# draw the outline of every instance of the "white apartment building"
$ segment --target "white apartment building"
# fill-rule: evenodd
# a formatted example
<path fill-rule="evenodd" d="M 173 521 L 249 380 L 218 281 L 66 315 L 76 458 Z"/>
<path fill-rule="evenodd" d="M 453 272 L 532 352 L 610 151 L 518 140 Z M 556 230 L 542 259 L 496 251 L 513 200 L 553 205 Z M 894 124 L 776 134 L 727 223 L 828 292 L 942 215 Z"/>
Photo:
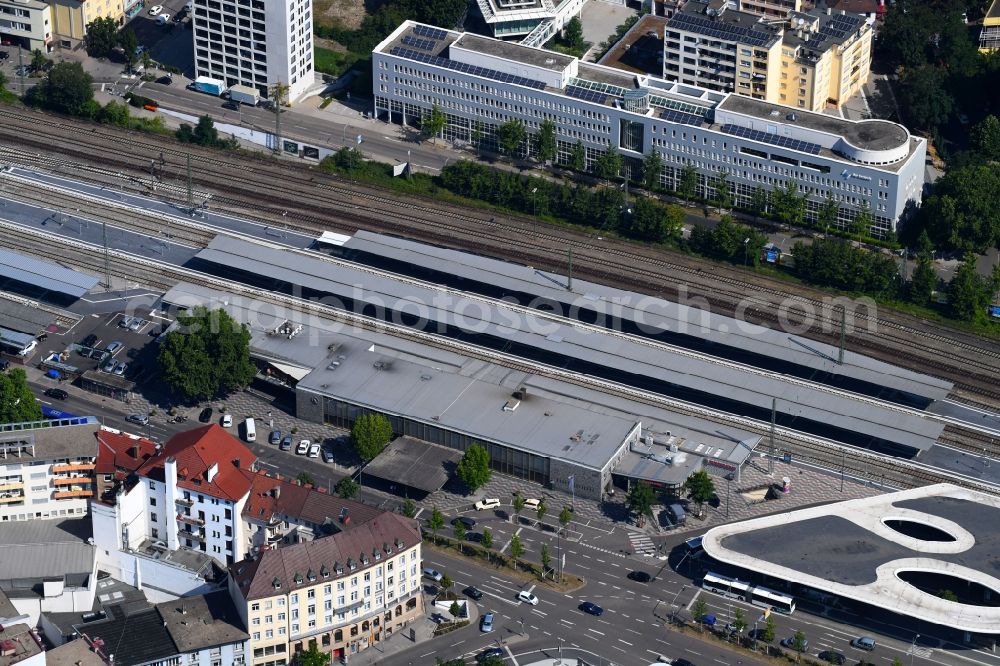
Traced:
<path fill-rule="evenodd" d="M 911 135 L 902 125 L 882 120 L 854 121 L 731 93 L 724 93 L 584 62 L 564 55 L 468 33 L 438 30 L 432 47 L 419 50 L 406 45 L 403 38 L 427 33 L 427 27 L 407 20 L 378 45 L 373 51 L 373 85 L 376 116 L 386 121 L 416 124 L 436 103 L 446 116 L 445 138 L 469 142 L 477 131 L 495 146 L 495 129 L 508 120 L 519 119 L 532 134 L 546 118 L 557 126 L 558 161 L 567 161 L 577 142 L 585 148 L 588 165 L 610 147 L 621 152 L 628 171 L 638 173 L 644 154 L 656 149 L 664 161 L 661 182 L 666 188 L 677 189 L 680 172 L 689 163 L 698 170 L 700 195 L 710 195 L 713 181 L 723 169 L 737 205 L 749 206 L 755 189 L 780 189 L 793 182 L 806 197 L 806 220 L 816 220 L 821 203 L 829 196 L 840 205 L 838 224 L 846 227 L 866 202 L 873 220 L 872 234 L 893 232 L 908 203 L 921 201 L 927 140 Z"/>
<path fill-rule="evenodd" d="M 423 614 L 421 587 L 421 536 L 414 520 L 392 513 L 384 512 L 373 519 L 336 534 L 309 542 L 263 551 L 259 555 L 230 567 L 229 592 L 251 637 L 252 666 L 283 666 L 292 662 L 295 655 L 313 644 L 336 660 L 348 661 L 351 656 L 375 645 Z"/>
<path fill-rule="evenodd" d="M 96 446 L 94 436 L 101 426 L 96 417 L 78 417 L 69 419 L 26 422 L 0 425 L 0 522 L 79 517 L 87 515 L 89 500 L 95 493 L 93 472 L 95 467 Z"/>
<path fill-rule="evenodd" d="M 166 551 L 175 551 L 182 547 L 205 553 L 224 565 L 240 560 L 245 556 L 242 512 L 250 493 L 251 479 L 245 472 L 254 466 L 256 458 L 243 444 L 216 423 L 177 434 L 158 450 L 141 462 L 128 482 L 118 485 L 114 498 L 103 497 L 101 505 L 95 504 L 93 515 L 94 537 L 100 550 L 113 558 L 118 551 L 138 550 L 145 541 L 161 542 Z M 109 443 L 101 451 L 112 448 Z"/>
<path fill-rule="evenodd" d="M 0 36 L 5 44 L 18 44 L 29 51 L 40 50 L 45 54 L 51 50 L 53 27 L 51 10 L 49 4 L 38 0 L 0 0 Z"/>
<path fill-rule="evenodd" d="M 196 75 L 224 80 L 228 86 L 239 84 L 257 88 L 263 97 L 270 97 L 270 87 L 279 82 L 289 87 L 285 102 L 294 102 L 314 84 L 311 0 L 194 0 L 192 19 Z"/>

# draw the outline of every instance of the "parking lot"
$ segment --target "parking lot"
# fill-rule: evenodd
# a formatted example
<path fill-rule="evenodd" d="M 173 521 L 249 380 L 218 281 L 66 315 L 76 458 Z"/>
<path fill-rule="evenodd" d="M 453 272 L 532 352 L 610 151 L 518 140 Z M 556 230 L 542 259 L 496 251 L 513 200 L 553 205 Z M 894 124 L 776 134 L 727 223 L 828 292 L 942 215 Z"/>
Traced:
<path fill-rule="evenodd" d="M 184 71 L 186 75 L 191 76 L 193 72 L 193 58 L 194 54 L 192 38 L 190 14 L 184 9 L 187 0 L 150 0 L 139 14 L 126 25 L 136 33 L 138 44 L 148 50 L 154 61 L 178 67 Z M 157 15 L 151 15 L 149 11 L 155 7 L 161 8 Z M 168 15 L 166 23 L 161 25 L 158 17 Z"/>

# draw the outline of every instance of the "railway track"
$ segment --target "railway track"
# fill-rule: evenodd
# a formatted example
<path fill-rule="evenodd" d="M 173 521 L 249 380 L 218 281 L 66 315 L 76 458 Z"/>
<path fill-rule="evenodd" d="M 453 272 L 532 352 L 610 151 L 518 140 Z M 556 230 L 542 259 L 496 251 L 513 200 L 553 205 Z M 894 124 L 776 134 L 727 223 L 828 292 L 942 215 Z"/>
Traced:
<path fill-rule="evenodd" d="M 524 221 L 499 221 L 475 210 L 456 211 L 422 200 L 402 202 L 311 171 L 292 171 L 268 159 L 195 154 L 199 189 L 214 190 L 213 208 L 226 207 L 245 216 L 249 199 L 265 202 L 254 209 L 258 219 L 271 224 L 277 219 L 297 230 L 316 233 L 331 228 L 363 228 L 409 236 L 436 243 L 496 255 L 506 248 L 508 257 L 549 270 L 562 270 L 560 257 L 566 247 L 573 247 L 579 274 L 608 284 L 621 284 L 625 278 L 628 288 L 674 298 L 679 290 L 672 277 L 679 275 L 702 287 L 711 308 L 729 310 L 736 301 L 750 302 L 750 322 L 774 326 L 779 320 L 775 308 L 777 300 L 791 299 L 805 310 L 815 312 L 816 329 L 806 334 L 830 342 L 839 330 L 839 317 L 816 298 L 789 295 L 765 277 L 755 275 L 753 285 L 700 262 L 676 257 L 665 260 L 662 253 L 625 243 L 597 241 L 590 237 L 548 229 L 534 231 Z M 877 325 L 877 333 L 855 332 L 847 336 L 851 349 L 896 363 L 902 350 L 913 353 L 914 368 L 954 380 L 957 388 L 977 397 L 976 403 L 991 406 L 1000 403 L 993 379 L 1000 368 L 1000 354 L 995 347 L 960 333 L 917 330 L 912 321 L 858 313 L 857 322 Z M 172 158 L 172 166 L 161 169 L 161 176 L 183 182 L 185 152 L 168 142 L 153 143 L 153 137 L 126 135 L 104 128 L 81 135 L 79 125 L 32 115 L 29 123 L 24 116 L 0 109 L 0 116 L 11 121 L 8 127 L 0 127 L 0 136 L 8 136 L 10 142 L 51 150 L 53 130 L 68 137 L 56 150 L 87 165 L 97 155 L 112 169 L 86 169 L 87 178 L 114 178 L 114 173 L 131 174 L 138 160 Z M 126 158 L 107 150 L 108 143 L 128 148 Z M 509 252 L 514 233 L 518 239 L 517 252 Z M 234 159 L 244 168 L 234 177 Z M 178 196 L 185 188 L 176 186 L 168 192 Z M 791 324 L 800 324 L 804 318 L 791 315 Z M 138 176 L 130 176 L 133 184 L 142 182 Z M 616 265 L 609 266 L 608 257 L 616 258 Z M 72 145 L 83 141 L 84 149 Z"/>
<path fill-rule="evenodd" d="M 366 330 L 389 332 L 394 335 L 450 348 L 460 347 L 462 353 L 510 368 L 535 374 L 546 374 L 579 385 L 697 417 L 730 423 L 760 435 L 766 440 L 771 431 L 768 425 L 745 418 L 716 413 L 704 408 L 554 368 L 541 368 L 517 358 L 450 341 L 445 343 L 431 335 L 355 314 L 336 310 L 321 304 L 248 287 L 239 283 L 191 271 L 114 249 L 114 274 L 144 281 L 165 291 L 176 281 L 185 281 L 244 296 L 277 306 L 312 312 Z M 890 458 L 779 428 L 774 430 L 775 444 L 774 456 L 788 454 L 797 460 L 826 467 L 877 483 L 905 488 L 946 481 L 1000 495 L 1000 488 L 948 472 L 931 469 L 911 461 Z M 104 266 L 102 249 L 80 241 L 68 240 L 55 249 L 49 237 L 43 232 L 0 221 L 6 237 L 41 257 L 100 273 Z"/>

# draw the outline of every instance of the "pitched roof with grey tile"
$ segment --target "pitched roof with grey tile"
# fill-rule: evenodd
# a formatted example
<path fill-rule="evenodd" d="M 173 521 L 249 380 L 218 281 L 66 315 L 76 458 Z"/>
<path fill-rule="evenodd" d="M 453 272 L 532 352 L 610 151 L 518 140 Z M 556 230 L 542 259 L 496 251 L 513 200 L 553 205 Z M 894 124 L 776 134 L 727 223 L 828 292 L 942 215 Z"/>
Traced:
<path fill-rule="evenodd" d="M 192 653 L 203 649 L 245 641 L 249 639 L 238 613 L 227 591 L 220 590 L 209 594 L 186 597 L 156 605 L 156 609 L 162 619 L 165 628 L 181 653 Z"/>
<path fill-rule="evenodd" d="M 116 664 L 126 666 L 145 663 L 174 656 L 179 652 L 155 607 L 128 614 L 121 605 L 108 606 L 109 617 L 104 620 L 77 625 L 76 630 L 93 644 L 102 656 L 114 655 Z"/>
<path fill-rule="evenodd" d="M 391 556 L 413 546 L 422 540 L 415 521 L 394 513 L 384 512 L 377 518 L 332 536 L 264 552 L 255 559 L 236 563 L 229 568 L 238 588 L 246 600 L 265 598 L 287 593 L 313 585 L 324 579 L 331 580 L 347 577 L 384 557 Z M 370 564 L 363 564 L 366 558 Z"/>

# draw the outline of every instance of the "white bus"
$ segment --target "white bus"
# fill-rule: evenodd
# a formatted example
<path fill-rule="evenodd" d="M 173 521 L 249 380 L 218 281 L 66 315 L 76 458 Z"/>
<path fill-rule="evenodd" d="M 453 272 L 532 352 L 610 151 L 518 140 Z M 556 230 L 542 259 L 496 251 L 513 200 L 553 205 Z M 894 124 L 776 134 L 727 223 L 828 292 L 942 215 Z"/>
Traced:
<path fill-rule="evenodd" d="M 785 614 L 791 614 L 795 609 L 795 601 L 792 597 L 765 587 L 753 585 L 747 582 L 710 572 L 705 574 L 702 583 L 702 588 L 723 596 L 741 599 L 754 605 L 771 608 L 773 611 Z"/>
<path fill-rule="evenodd" d="M 755 605 L 766 607 L 770 607 L 773 611 L 787 614 L 791 614 L 795 609 L 795 601 L 793 597 L 761 586 L 754 586 L 751 590 L 752 598 L 746 599 Z"/>
<path fill-rule="evenodd" d="M 245 433 L 246 441 L 251 442 L 255 442 L 256 438 L 255 422 L 253 418 L 247 418 L 245 422 Z"/>
<path fill-rule="evenodd" d="M 701 588 L 714 592 L 723 596 L 739 598 L 746 598 L 750 586 L 747 582 L 710 572 L 704 575 Z"/>

